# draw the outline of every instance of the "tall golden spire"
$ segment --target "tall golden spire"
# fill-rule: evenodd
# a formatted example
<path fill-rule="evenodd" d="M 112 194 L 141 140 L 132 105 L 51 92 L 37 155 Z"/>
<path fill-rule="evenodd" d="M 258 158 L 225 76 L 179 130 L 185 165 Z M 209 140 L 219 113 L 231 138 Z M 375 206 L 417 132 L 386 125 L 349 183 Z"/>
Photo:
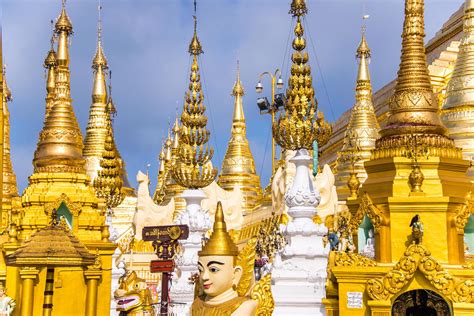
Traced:
<path fill-rule="evenodd" d="M 108 64 L 102 48 L 102 33 L 101 8 L 99 5 L 98 10 L 97 47 L 95 55 L 92 61 L 92 67 L 94 74 L 94 79 L 92 93 L 92 102 L 89 113 L 89 118 L 86 130 L 86 136 L 84 142 L 84 147 L 83 154 L 86 161 L 86 171 L 93 182 L 100 168 L 100 164 L 108 131 L 107 123 L 110 115 L 107 110 L 107 95 L 106 74 L 108 70 Z"/>
<path fill-rule="evenodd" d="M 100 165 L 101 169 L 97 172 L 97 176 L 94 181 L 94 187 L 99 198 L 103 198 L 106 202 L 108 208 L 113 208 L 119 205 L 124 200 L 124 194 L 122 193 L 123 179 L 122 181 L 121 159 L 116 148 L 114 137 L 112 122 L 112 117 L 115 113 L 111 102 L 109 102 L 107 108 L 108 113 L 106 123 L 106 130 L 107 130 L 102 157 L 100 161 Z"/>
<path fill-rule="evenodd" d="M 209 139 L 210 133 L 206 128 L 207 122 L 207 118 L 204 114 L 205 110 L 203 103 L 204 98 L 201 86 L 198 61 L 198 57 L 203 51 L 197 35 L 197 19 L 194 15 L 194 34 L 189 47 L 189 52 L 193 57 L 193 62 L 191 67 L 189 89 L 186 93 L 185 98 L 185 102 L 181 116 L 180 145 L 174 166 L 172 171 L 173 177 L 177 183 L 183 187 L 191 189 L 198 189 L 209 185 L 214 179 L 217 173 L 217 169 L 212 166 L 211 159 L 213 155 L 213 150 L 207 143 Z"/>
<path fill-rule="evenodd" d="M 46 100 L 45 121 L 48 116 L 50 111 L 53 106 L 55 98 L 55 86 L 57 62 L 57 57 L 54 48 L 55 35 L 53 29 L 53 34 L 51 38 L 51 47 L 46 57 L 43 65 L 47 72 L 46 89 L 47 93 Z"/>
<path fill-rule="evenodd" d="M 472 122 L 474 118 L 474 1 L 466 1 L 465 5 L 464 24 L 463 30 L 464 34 L 459 47 L 459 51 L 451 79 L 448 83 L 447 88 L 446 98 L 443 105 L 442 115 L 442 119 L 449 131 L 450 136 L 458 147 L 462 147 L 464 159 L 471 160 L 474 158 L 474 132 L 472 128 Z"/>
<path fill-rule="evenodd" d="M 336 184 L 338 195 L 340 200 L 345 200 L 349 195 L 349 190 L 347 186 L 347 182 L 351 173 L 355 173 L 362 184 L 367 178 L 367 173 L 364 167 L 364 162 L 371 159 L 371 152 L 375 147 L 375 143 L 379 136 L 379 126 L 372 101 L 372 89 L 369 69 L 368 65 L 371 57 L 371 51 L 367 43 L 365 33 L 365 26 L 363 29 L 361 41 L 358 47 L 356 56 L 359 63 L 355 94 L 356 102 L 352 110 L 351 116 L 346 130 L 342 150 L 338 153 L 337 164 L 337 179 Z"/>
<path fill-rule="evenodd" d="M 309 59 L 309 54 L 305 51 L 306 45 L 306 41 L 304 37 L 304 31 L 302 20 L 308 11 L 305 0 L 293 0 L 291 4 L 290 14 L 296 18 L 296 24 L 294 30 L 295 37 L 292 44 L 294 50 L 292 57 L 291 76 L 288 81 L 288 88 L 286 92 L 286 100 L 285 109 L 272 127 L 275 140 L 279 145 L 286 149 L 296 150 L 304 148 L 309 149 L 313 147 L 313 141 L 318 139 L 318 136 L 326 135 L 324 138 L 319 137 L 319 142 L 326 143 L 332 131 L 326 129 L 331 127 L 326 124 L 322 124 L 322 115 L 319 124 L 316 117 L 317 113 L 317 105 L 312 84 L 311 68 L 307 63 Z"/>
<path fill-rule="evenodd" d="M 8 107 L 8 102 L 12 100 L 12 95 L 10 90 L 7 84 L 6 77 L 5 68 L 4 66 L 2 75 L 3 79 L 3 117 L 3 178 L 3 190 L 2 207 L 5 209 L 11 208 L 12 198 L 18 196 L 18 191 L 16 179 L 16 176 L 14 172 L 11 159 L 10 146 L 10 113 Z M 1 219 L 0 222 L 1 225 Z"/>
<path fill-rule="evenodd" d="M 244 95 L 244 91 L 243 86 L 240 80 L 240 73 L 239 64 L 237 64 L 237 78 L 231 95 L 234 96 L 234 106 L 232 127 L 231 132 L 231 136 L 224 159 L 218 181 L 219 185 L 226 190 L 232 191 L 235 187 L 239 187 L 245 197 L 241 204 L 246 211 L 251 211 L 256 205 L 261 198 L 262 190 L 259 177 L 256 173 L 254 159 L 250 149 L 246 134 L 246 124 L 242 99 Z"/>
<path fill-rule="evenodd" d="M 424 44 L 425 31 L 424 28 L 424 0 L 405 0 L 405 18 L 402 39 L 401 59 L 395 91 L 390 101 L 390 116 L 385 127 L 380 131 L 383 137 L 397 135 L 417 133 L 441 135 L 445 135 L 446 129 L 443 125 L 438 114 L 438 105 L 431 86 L 429 73 L 427 68 Z"/>
<path fill-rule="evenodd" d="M 78 124 L 71 104 L 70 87 L 69 55 L 68 40 L 73 31 L 72 25 L 66 11 L 64 1 L 63 3 L 62 10 L 55 26 L 55 32 L 58 36 L 57 67 L 55 85 L 55 92 L 54 103 L 45 121 L 43 129 L 40 134 L 39 140 L 33 162 L 35 168 L 35 172 L 61 173 L 65 172 L 80 173 L 84 173 L 84 160 L 82 156 L 82 151 L 83 145 L 81 132 Z"/>

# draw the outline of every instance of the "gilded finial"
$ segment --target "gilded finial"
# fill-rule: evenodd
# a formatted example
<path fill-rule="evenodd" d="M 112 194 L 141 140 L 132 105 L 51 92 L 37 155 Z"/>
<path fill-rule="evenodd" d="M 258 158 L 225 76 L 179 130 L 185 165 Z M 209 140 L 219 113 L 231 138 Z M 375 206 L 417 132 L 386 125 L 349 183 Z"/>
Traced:
<path fill-rule="evenodd" d="M 71 21 L 66 11 L 66 0 L 62 0 L 62 8 L 61 13 L 56 22 L 55 26 L 55 30 L 58 34 L 63 31 L 67 33 L 67 34 L 71 34 L 73 31 L 73 29 Z"/>
<path fill-rule="evenodd" d="M 198 254 L 200 257 L 209 256 L 232 256 L 237 257 L 239 253 L 238 249 L 236 245 L 233 241 L 227 230 L 226 224 L 224 218 L 224 214 L 221 202 L 219 201 L 216 208 L 215 217 L 213 228 L 213 231 L 209 239 Z"/>
<path fill-rule="evenodd" d="M 305 0 L 292 0 L 291 7 L 289 13 L 293 15 L 294 16 L 299 16 L 297 17 L 304 16 L 306 13 L 307 15 L 308 10 L 306 5 Z"/>
<path fill-rule="evenodd" d="M 196 189 L 208 186 L 214 179 L 217 174 L 217 169 L 213 167 L 211 161 L 213 154 L 213 149 L 207 144 L 209 139 L 210 133 L 207 129 L 207 118 L 204 113 L 206 108 L 203 103 L 204 97 L 201 86 L 198 60 L 197 56 L 202 52 L 196 33 L 196 16 L 194 16 L 195 20 L 195 27 L 193 40 L 190 46 L 190 52 L 193 56 L 193 61 L 191 67 L 189 88 L 185 95 L 185 100 L 181 120 L 182 125 L 179 134 L 180 140 L 180 145 L 177 152 L 177 157 L 172 169 L 172 175 L 177 184 L 185 188 Z"/>
<path fill-rule="evenodd" d="M 238 96 L 236 95 L 242 96 L 245 94 L 244 91 L 242 84 L 240 80 L 240 67 L 239 60 L 237 60 L 237 76 L 236 81 L 233 88 L 232 95 L 234 96 Z"/>
<path fill-rule="evenodd" d="M 93 60 L 92 68 L 96 70 L 101 67 L 103 71 L 104 70 L 108 68 L 107 60 L 103 52 L 102 43 L 101 44 L 102 38 L 102 24 L 101 13 L 102 7 L 99 3 L 98 8 L 98 16 L 97 37 L 97 48 L 96 53 Z"/>
<path fill-rule="evenodd" d="M 317 103 L 312 85 L 311 67 L 308 65 L 309 55 L 305 50 L 306 44 L 302 19 L 308 11 L 304 0 L 292 0 L 291 7 L 289 13 L 296 17 L 296 24 L 294 30 L 295 38 L 293 39 L 292 46 L 294 50 L 292 57 L 291 76 L 288 81 L 288 88 L 286 92 L 286 102 L 284 106 L 285 110 L 280 115 L 278 119 L 272 126 L 273 136 L 276 142 L 283 148 L 293 150 L 304 149 L 312 149 L 314 140 L 328 140 L 327 135 L 332 133 L 332 129 L 331 125 L 325 123 L 323 126 L 317 122 L 324 116 L 317 117 Z"/>
<path fill-rule="evenodd" d="M 198 38 L 197 33 L 197 25 L 196 6 L 196 1 L 194 1 L 194 16 L 193 14 L 194 22 L 194 33 L 193 37 L 189 46 L 189 53 L 195 56 L 197 56 L 203 53 L 202 47 Z"/>

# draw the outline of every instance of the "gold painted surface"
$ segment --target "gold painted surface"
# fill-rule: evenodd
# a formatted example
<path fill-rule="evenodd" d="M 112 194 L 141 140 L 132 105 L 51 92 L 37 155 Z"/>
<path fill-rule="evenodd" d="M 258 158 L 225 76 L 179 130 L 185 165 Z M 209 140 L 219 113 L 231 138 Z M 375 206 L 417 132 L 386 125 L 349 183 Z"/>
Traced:
<path fill-rule="evenodd" d="M 461 147 L 463 151 L 463 158 L 469 160 L 474 159 L 474 130 L 472 127 L 472 122 L 474 118 L 474 41 L 474 5 L 471 1 L 467 1 L 465 7 L 463 30 L 464 34 L 462 38 L 457 59 L 451 79 L 447 86 L 447 91 L 442 110 L 442 119 L 448 129 L 449 134 L 454 140 L 456 146 Z"/>
<path fill-rule="evenodd" d="M 371 57 L 371 51 L 366 40 L 364 31 L 356 54 L 359 64 L 355 93 L 356 102 L 352 109 L 352 113 L 345 133 L 342 150 L 338 152 L 338 157 L 336 163 L 337 168 L 336 187 L 339 200 L 343 200 L 352 195 L 351 190 L 348 185 L 353 172 L 361 184 L 367 179 L 367 174 L 363 163 L 371 158 L 371 152 L 375 147 L 375 142 L 379 137 L 379 132 L 380 128 L 377 119 L 372 101 L 372 88 L 369 69 L 368 65 Z M 352 178 L 352 183 L 356 180 Z"/>
<path fill-rule="evenodd" d="M 438 114 L 438 104 L 433 92 L 426 62 L 426 57 L 424 47 L 424 39 L 425 35 L 424 24 L 424 0 L 405 0 L 405 19 L 402 36 L 402 50 L 397 82 L 394 93 L 390 100 L 390 110 L 391 114 L 386 125 L 381 131 L 382 138 L 381 142 L 385 143 L 390 141 L 390 136 L 411 133 L 423 133 L 432 137 L 437 137 L 442 138 L 446 133 L 446 129 L 442 123 Z"/>
<path fill-rule="evenodd" d="M 177 156 L 172 169 L 172 175 L 177 184 L 183 187 L 191 189 L 196 189 L 204 187 L 208 185 L 213 181 L 217 174 L 217 169 L 212 166 L 213 149 L 208 144 L 210 133 L 206 128 L 207 122 L 207 118 L 204 113 L 206 108 L 203 103 L 204 98 L 201 86 L 198 60 L 198 56 L 203 53 L 201 45 L 197 36 L 197 21 L 195 16 L 194 33 L 192 40 L 189 47 L 189 52 L 192 56 L 193 60 L 191 67 L 189 89 L 186 93 L 185 98 L 185 102 L 181 116 L 180 145 L 177 151 Z"/>
<path fill-rule="evenodd" d="M 3 179 L 2 211 L 2 218 L 0 218 L 0 229 L 4 228 L 7 223 L 7 218 L 5 217 L 12 208 L 12 199 L 18 197 L 18 191 L 16 177 L 13 169 L 10 150 L 11 146 L 10 139 L 10 114 L 8 106 L 8 102 L 12 100 L 12 94 L 7 84 L 5 70 L 3 72 L 3 90 L 4 92 L 2 101 L 3 105 Z"/>
<path fill-rule="evenodd" d="M 255 208 L 262 197 L 262 189 L 260 183 L 260 178 L 256 173 L 255 164 L 246 135 L 246 124 L 243 106 L 243 101 L 244 91 L 243 86 L 240 80 L 240 71 L 238 68 L 237 73 L 237 78 L 233 88 L 232 94 L 234 97 L 234 104 L 233 119 L 231 133 L 231 137 L 229 141 L 218 180 L 218 184 L 224 189 L 230 191 L 237 187 L 242 191 L 244 198 L 242 202 L 242 206 L 246 213 L 251 211 Z"/>
<path fill-rule="evenodd" d="M 314 90 L 312 86 L 311 68 L 308 64 L 309 56 L 305 50 L 306 46 L 306 40 L 304 36 L 303 20 L 308 10 L 306 6 L 305 0 L 293 0 L 291 6 L 289 13 L 296 18 L 296 24 L 294 30 L 295 39 L 293 39 L 292 46 L 294 50 L 292 57 L 291 75 L 288 81 L 288 88 L 286 92 L 286 96 L 285 111 L 281 112 L 277 121 L 274 122 L 272 127 L 274 140 L 283 148 L 293 150 L 304 148 L 311 149 L 313 145 L 313 141 L 318 140 L 319 146 L 323 146 L 329 139 L 332 129 L 330 125 L 324 122 L 324 117 L 320 113 L 317 120 L 315 117 L 318 114 L 317 109 L 317 102 L 314 95 Z"/>

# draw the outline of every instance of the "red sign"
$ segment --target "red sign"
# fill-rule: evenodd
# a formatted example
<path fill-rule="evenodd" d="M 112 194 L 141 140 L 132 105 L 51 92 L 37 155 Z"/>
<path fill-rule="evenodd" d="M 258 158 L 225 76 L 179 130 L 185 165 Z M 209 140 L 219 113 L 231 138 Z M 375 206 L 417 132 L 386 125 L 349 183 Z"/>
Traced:
<path fill-rule="evenodd" d="M 150 272 L 154 273 L 165 272 L 173 272 L 174 270 L 174 261 L 172 260 L 152 260 L 150 263 Z"/>

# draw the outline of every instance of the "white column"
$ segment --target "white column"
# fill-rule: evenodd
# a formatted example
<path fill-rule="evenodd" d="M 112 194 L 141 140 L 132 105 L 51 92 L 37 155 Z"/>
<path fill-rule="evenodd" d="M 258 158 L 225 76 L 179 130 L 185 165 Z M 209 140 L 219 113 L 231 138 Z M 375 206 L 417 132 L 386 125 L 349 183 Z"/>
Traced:
<path fill-rule="evenodd" d="M 326 269 L 329 252 L 329 245 L 323 248 L 323 237 L 327 232 L 327 228 L 322 224 L 315 224 L 312 220 L 313 216 L 317 214 L 316 208 L 320 201 L 319 191 L 313 187 L 313 182 L 310 177 L 309 166 L 312 160 L 306 149 L 300 149 L 290 161 L 296 165 L 296 174 L 291 188 L 286 192 L 285 199 L 288 208 L 288 214 L 293 218 L 283 230 L 288 238 L 288 243 L 281 255 L 277 255 L 272 273 L 272 291 L 275 302 L 275 310 L 273 315 L 325 315 L 325 310 L 322 300 L 325 296 Z"/>
<path fill-rule="evenodd" d="M 186 202 L 186 210 L 177 219 L 176 224 L 184 224 L 189 226 L 189 237 L 181 242 L 184 252 L 181 258 L 177 262 L 178 269 L 173 275 L 170 297 L 172 304 L 171 311 L 178 316 L 185 316 L 189 315 L 190 308 L 194 298 L 194 285 L 189 282 L 189 279 L 193 273 L 197 273 L 198 252 L 202 247 L 202 239 L 204 235 L 210 227 L 210 219 L 208 214 L 201 209 L 201 201 L 207 197 L 201 190 L 185 190 L 181 196 Z"/>

